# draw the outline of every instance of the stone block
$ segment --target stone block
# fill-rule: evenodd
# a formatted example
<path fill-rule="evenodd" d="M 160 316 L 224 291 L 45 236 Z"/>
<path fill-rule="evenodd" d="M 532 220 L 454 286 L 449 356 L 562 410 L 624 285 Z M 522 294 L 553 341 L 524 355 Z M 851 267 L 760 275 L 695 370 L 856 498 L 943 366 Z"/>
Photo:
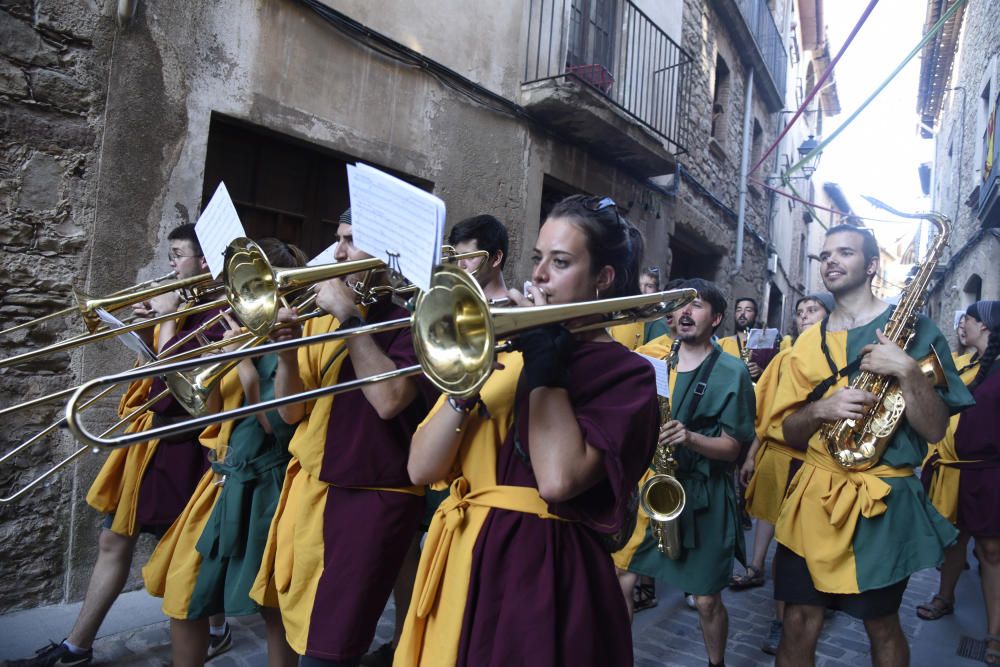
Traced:
<path fill-rule="evenodd" d="M 46 41 L 42 37 L 27 21 L 14 18 L 0 21 L 0 55 L 4 55 L 15 61 L 36 65 L 47 66 L 56 66 L 59 61 L 57 49 Z"/>
<path fill-rule="evenodd" d="M 36 21 L 38 26 L 82 40 L 90 40 L 94 33 L 101 18 L 101 3 L 91 0 L 37 0 L 35 11 Z"/>
<path fill-rule="evenodd" d="M 17 97 L 26 97 L 28 93 L 27 79 L 23 71 L 15 65 L 5 60 L 0 60 L 0 94 L 5 94 Z"/>
<path fill-rule="evenodd" d="M 89 108 L 93 100 L 93 92 L 80 84 L 73 78 L 61 72 L 47 69 L 39 69 L 29 72 L 33 96 L 36 101 L 52 106 L 64 111 L 83 112 Z"/>
<path fill-rule="evenodd" d="M 30 243 L 33 235 L 33 229 L 31 225 L 26 224 L 13 221 L 9 221 L 8 223 L 0 227 L 0 243 L 10 245 L 24 245 Z"/>
<path fill-rule="evenodd" d="M 59 189 L 62 177 L 62 167 L 54 157 L 45 153 L 37 152 L 24 164 L 21 186 L 17 194 L 16 207 L 33 210 L 45 210 L 54 208 L 59 203 Z"/>

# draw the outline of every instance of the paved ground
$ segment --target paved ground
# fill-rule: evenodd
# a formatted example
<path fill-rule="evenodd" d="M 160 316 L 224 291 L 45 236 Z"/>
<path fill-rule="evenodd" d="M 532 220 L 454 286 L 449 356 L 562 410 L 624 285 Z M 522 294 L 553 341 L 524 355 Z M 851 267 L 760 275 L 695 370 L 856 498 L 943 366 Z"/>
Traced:
<path fill-rule="evenodd" d="M 969 553 L 972 569 L 962 575 L 957 593 L 959 603 L 956 614 L 928 624 L 915 618 L 915 605 L 930 598 L 937 588 L 937 571 L 931 570 L 912 576 L 901 613 L 903 628 L 910 640 L 914 667 L 973 667 L 981 662 L 958 656 L 962 636 L 980 640 L 985 632 L 985 614 L 975 558 Z M 123 596 L 112 611 L 95 646 L 98 663 L 108 665 L 160 666 L 169 664 L 169 628 L 159 611 L 159 601 L 138 590 Z M 680 593 L 661 583 L 658 587 L 659 606 L 637 615 L 633 630 L 637 667 L 703 665 L 707 662 L 695 612 L 685 606 Z M 773 659 L 758 649 L 769 625 L 772 609 L 771 589 L 770 585 L 744 592 L 725 592 L 724 599 L 730 614 L 730 631 L 726 663 L 731 667 L 743 667 L 773 664 Z M 80 605 L 57 605 L 0 616 L 0 659 L 25 657 L 49 640 L 59 641 L 71 625 Z M 858 667 L 869 663 L 867 639 L 861 623 L 839 613 L 826 621 L 816 661 L 820 667 Z M 234 631 L 234 649 L 212 661 L 212 667 L 265 667 L 264 624 L 257 616 L 231 620 Z M 380 622 L 375 644 L 386 641 L 392 632 L 391 602 Z M 967 644 L 981 652 L 981 643 Z"/>

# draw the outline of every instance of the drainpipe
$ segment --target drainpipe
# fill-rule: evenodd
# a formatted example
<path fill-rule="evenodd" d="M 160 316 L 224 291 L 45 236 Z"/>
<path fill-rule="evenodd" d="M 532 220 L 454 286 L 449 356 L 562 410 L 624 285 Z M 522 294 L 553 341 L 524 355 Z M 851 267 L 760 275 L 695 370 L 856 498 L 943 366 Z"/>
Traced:
<path fill-rule="evenodd" d="M 748 173 L 752 131 L 752 106 L 754 75 L 754 68 L 749 66 L 745 80 L 745 90 L 742 149 L 740 167 L 737 221 L 736 254 L 734 274 L 742 272 L 746 201 L 748 186 Z"/>

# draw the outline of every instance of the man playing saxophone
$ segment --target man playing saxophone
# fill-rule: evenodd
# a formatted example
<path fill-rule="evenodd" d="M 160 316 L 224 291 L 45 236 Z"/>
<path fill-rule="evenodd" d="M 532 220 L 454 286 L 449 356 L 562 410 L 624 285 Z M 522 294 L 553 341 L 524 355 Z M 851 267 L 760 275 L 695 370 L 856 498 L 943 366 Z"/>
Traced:
<path fill-rule="evenodd" d="M 915 361 L 936 350 L 947 351 L 947 341 L 929 319 L 918 315 L 913 326 L 914 335 L 905 351 L 883 333 L 893 322 L 893 308 L 873 295 L 871 284 L 879 264 L 879 248 L 870 231 L 844 224 L 829 229 L 820 255 L 822 280 L 835 299 L 835 310 L 819 324 L 804 332 L 790 352 L 764 422 L 792 447 L 807 451 L 804 464 L 791 483 L 776 524 L 777 540 L 775 598 L 786 603 L 785 626 L 778 652 L 777 665 L 812 665 L 825 607 L 839 609 L 863 621 L 870 640 L 873 665 L 907 665 L 910 653 L 899 623 L 898 610 L 910 573 L 940 564 L 944 548 L 956 539 L 956 530 L 933 509 L 912 469 L 923 459 L 929 441 L 938 441 L 944 433 L 950 413 L 971 405 L 973 399 L 958 376 L 949 355 L 942 355 L 943 382 L 929 381 Z M 900 425 L 872 468 L 850 471 L 838 464 L 829 452 L 824 426 L 843 420 L 862 420 L 876 405 L 876 394 L 847 385 L 860 371 L 895 379 L 906 403 Z M 921 290 L 906 290 L 895 308 L 904 313 Z M 931 261 L 921 271 L 933 269 Z"/>
<path fill-rule="evenodd" d="M 659 443 L 676 447 L 677 479 L 683 485 L 686 499 L 679 521 L 680 555 L 674 560 L 660 552 L 647 515 L 640 509 L 635 530 L 627 545 L 613 556 L 617 567 L 633 574 L 620 575 L 623 591 L 630 591 L 637 574 L 665 579 L 678 588 L 693 593 L 710 665 L 723 665 L 728 628 L 728 615 L 720 592 L 727 587 L 735 557 L 745 564 L 744 537 L 740 527 L 733 473 L 735 462 L 754 437 L 755 400 L 750 377 L 744 365 L 712 342 L 712 335 L 723 319 L 727 301 L 714 283 L 692 278 L 677 287 L 697 289 L 700 297 L 673 313 L 677 339 L 681 342 L 670 362 L 671 419 L 660 426 Z M 669 349 L 653 342 L 636 351 L 660 358 L 666 357 Z"/>

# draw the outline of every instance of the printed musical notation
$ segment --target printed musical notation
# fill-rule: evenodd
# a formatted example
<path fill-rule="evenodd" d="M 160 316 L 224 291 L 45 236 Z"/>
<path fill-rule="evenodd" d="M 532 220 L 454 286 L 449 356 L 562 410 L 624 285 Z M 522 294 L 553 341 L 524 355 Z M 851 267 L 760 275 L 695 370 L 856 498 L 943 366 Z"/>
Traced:
<path fill-rule="evenodd" d="M 348 173 L 354 245 L 376 258 L 382 259 L 422 290 L 429 290 L 434 266 L 438 263 L 444 228 L 445 204 L 439 198 L 397 178 L 364 164 L 348 165 Z"/>
<path fill-rule="evenodd" d="M 656 379 L 657 394 L 665 398 L 670 398 L 669 379 L 669 374 L 668 363 L 666 359 L 660 359 L 639 353 L 639 355 L 649 362 L 653 367 L 655 373 Z"/>

